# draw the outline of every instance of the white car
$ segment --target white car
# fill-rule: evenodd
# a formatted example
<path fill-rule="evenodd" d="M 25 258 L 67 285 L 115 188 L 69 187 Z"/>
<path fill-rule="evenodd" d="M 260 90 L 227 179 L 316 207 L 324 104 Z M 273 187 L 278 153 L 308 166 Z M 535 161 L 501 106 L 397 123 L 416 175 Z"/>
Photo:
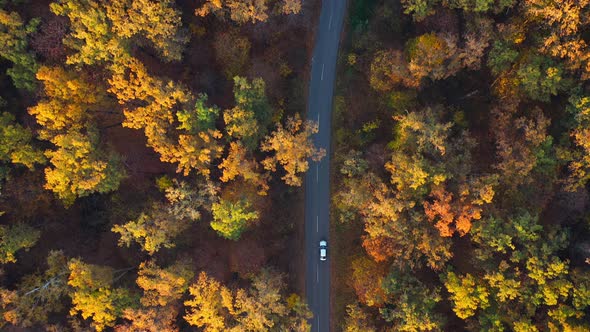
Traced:
<path fill-rule="evenodd" d="M 323 240 L 321 240 L 319 244 L 320 250 L 320 260 L 322 261 L 326 261 L 327 259 L 327 241 Z"/>

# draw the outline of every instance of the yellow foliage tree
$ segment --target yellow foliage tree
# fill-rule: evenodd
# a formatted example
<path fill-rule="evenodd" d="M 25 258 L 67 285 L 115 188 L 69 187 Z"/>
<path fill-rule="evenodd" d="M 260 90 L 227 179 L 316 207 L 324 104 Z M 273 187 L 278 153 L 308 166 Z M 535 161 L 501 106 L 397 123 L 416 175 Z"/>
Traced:
<path fill-rule="evenodd" d="M 71 32 L 64 40 L 65 45 L 77 51 L 78 52 L 68 56 L 67 63 L 79 65 L 93 65 L 99 63 L 107 63 L 118 62 L 129 56 L 126 45 L 122 39 L 118 38 L 113 34 L 109 20 L 101 1 L 89 0 L 58 0 L 50 4 L 51 11 L 56 15 L 67 16 L 70 22 L 70 28 Z"/>
<path fill-rule="evenodd" d="M 64 40 L 65 45 L 78 52 L 68 56 L 67 63 L 79 65 L 85 64 L 90 65 L 101 63 L 110 65 L 124 63 L 130 58 L 130 39 L 136 36 L 142 37 L 149 41 L 166 61 L 180 60 L 184 46 L 188 41 L 188 35 L 181 27 L 181 13 L 174 5 L 174 1 L 166 0 L 118 0 L 108 1 L 86 0 L 58 0 L 50 5 L 51 11 L 57 15 L 67 16 L 71 25 L 71 32 Z"/>
<path fill-rule="evenodd" d="M 117 332 L 135 332 L 139 331 L 144 332 L 175 332 L 180 331 L 175 322 L 179 311 L 177 307 L 172 305 L 170 305 L 163 307 L 156 307 L 128 308 L 123 311 L 123 318 L 129 321 L 129 322 L 125 324 L 117 325 L 114 330 Z"/>
<path fill-rule="evenodd" d="M 207 0 L 202 6 L 196 9 L 195 15 L 200 16 L 206 16 L 211 13 L 223 16 L 229 15 L 232 20 L 241 24 L 249 22 L 254 23 L 266 21 L 269 17 L 269 3 L 276 2 L 275 6 L 271 10 L 285 14 L 297 14 L 301 9 L 301 0 L 282 0 L 278 1 L 262 0 Z"/>
<path fill-rule="evenodd" d="M 174 238 L 189 228 L 192 223 L 200 218 L 200 214 L 199 209 L 210 204 L 210 202 L 217 192 L 217 188 L 207 181 L 196 188 L 190 187 L 187 183 L 183 182 L 173 181 L 170 187 L 166 188 L 167 204 L 158 202 L 154 204 L 148 212 L 140 214 L 138 218 L 121 225 L 117 225 L 113 226 L 112 231 L 121 235 L 119 242 L 119 246 L 129 246 L 134 242 L 138 243 L 144 251 L 151 255 L 155 254 L 161 247 L 168 248 L 175 247 Z"/>
<path fill-rule="evenodd" d="M 72 259 L 68 264 L 69 274 L 68 283 L 73 289 L 71 294 L 72 302 L 71 315 L 76 315 L 79 313 L 85 319 L 91 318 L 93 327 L 99 332 L 108 327 L 112 327 L 118 317 L 121 317 L 124 308 L 128 307 L 131 303 L 132 299 L 128 291 L 123 288 L 113 288 L 113 284 L 115 276 L 115 272 L 112 268 L 87 264 L 78 259 Z"/>
<path fill-rule="evenodd" d="M 29 113 L 35 117 L 37 121 L 42 127 L 40 131 L 40 138 L 51 140 L 58 133 L 74 130 L 82 130 L 94 113 L 102 111 L 109 106 L 105 90 L 101 87 L 91 83 L 89 77 L 84 72 L 68 71 L 60 67 L 50 67 L 42 66 L 37 73 L 37 79 L 43 83 L 45 96 L 37 105 L 29 108 Z"/>
<path fill-rule="evenodd" d="M 190 307 L 184 317 L 189 324 L 201 328 L 206 332 L 221 332 L 226 330 L 226 318 L 230 314 L 224 307 L 232 304 L 232 295 L 230 290 L 214 279 L 210 277 L 202 271 L 196 283 L 189 286 L 189 292 L 192 298 L 184 302 L 185 306 Z"/>
<path fill-rule="evenodd" d="M 555 1 L 533 0 L 526 0 L 523 7 L 527 16 L 534 22 L 547 27 L 549 32 L 545 37 L 541 46 L 541 50 L 555 57 L 565 59 L 570 68 L 575 69 L 583 69 L 582 79 L 586 79 L 590 78 L 590 51 L 587 44 L 582 35 L 582 31 L 588 23 L 589 0 L 567 0 Z"/>
<path fill-rule="evenodd" d="M 179 261 L 167 268 L 160 268 L 153 260 L 140 263 L 137 281 L 138 286 L 145 291 L 141 301 L 142 305 L 147 306 L 159 306 L 163 307 L 181 298 L 184 293 L 188 288 L 190 282 L 194 275 L 190 268 L 190 262 L 184 261 Z"/>
<path fill-rule="evenodd" d="M 152 43 L 164 60 L 171 61 L 179 61 L 182 57 L 182 52 L 189 39 L 188 34 L 182 30 L 181 13 L 175 6 L 174 1 L 168 0 L 112 0 L 105 3 L 107 16 L 112 24 L 112 29 L 117 38 L 131 38 L 137 35 L 143 36 Z"/>
<path fill-rule="evenodd" d="M 283 167 L 286 173 L 282 178 L 286 184 L 294 186 L 299 186 L 303 183 L 298 173 L 306 172 L 309 167 L 308 162 L 308 158 L 318 162 L 325 154 L 325 150 L 315 148 L 310 136 L 318 132 L 318 125 L 310 121 L 304 123 L 298 115 L 288 119 L 285 128 L 280 123 L 277 129 L 262 143 L 261 150 L 267 152 L 274 152 L 274 155 L 265 159 L 262 163 L 265 169 L 275 172 L 277 163 Z"/>
<path fill-rule="evenodd" d="M 193 135 L 180 134 L 178 138 L 178 143 L 170 146 L 166 149 L 161 149 L 161 160 L 167 162 L 174 163 L 178 163 L 177 172 L 182 172 L 185 177 L 194 169 L 204 176 L 208 176 L 210 173 L 209 167 L 214 159 L 220 157 L 224 147 L 218 142 L 222 137 L 221 131 L 210 129 Z"/>
<path fill-rule="evenodd" d="M 131 59 L 124 64 L 115 66 L 113 75 L 109 82 L 111 86 L 109 91 L 116 95 L 120 103 L 124 105 L 124 113 L 126 118 L 123 125 L 135 129 L 143 129 L 150 147 L 160 154 L 162 162 L 178 163 L 177 172 L 183 172 L 186 176 L 193 168 L 205 176 L 211 172 L 208 168 L 212 160 L 220 156 L 222 149 L 218 142 L 222 135 L 217 129 L 207 129 L 199 132 L 180 134 L 174 139 L 173 134 L 173 125 L 177 119 L 177 112 L 195 102 L 194 96 L 187 90 L 171 81 L 164 81 L 150 75 L 144 65 L 138 59 Z"/>
<path fill-rule="evenodd" d="M 271 330 L 286 331 L 308 331 L 309 327 L 306 321 L 311 318 L 309 311 L 301 302 L 292 297 L 286 299 L 283 294 L 285 287 L 283 276 L 271 270 L 266 269 L 252 279 L 252 286 L 249 290 L 239 289 L 233 291 L 223 285 L 203 272 L 199 276 L 198 281 L 188 288 L 192 298 L 184 303 L 190 308 L 184 317 L 189 324 L 201 328 L 206 332 L 237 331 L 267 331 Z"/>
<path fill-rule="evenodd" d="M 143 250 L 152 255 L 158 251 L 162 247 L 167 248 L 171 248 L 175 246 L 173 239 L 188 228 L 191 224 L 186 220 L 180 221 L 168 214 L 163 212 L 161 207 L 157 207 L 149 214 L 142 213 L 136 220 L 130 221 L 124 224 L 113 226 L 112 231 L 120 234 L 119 246 L 125 246 L 129 247 L 133 242 L 139 243 Z"/>
<path fill-rule="evenodd" d="M 256 120 L 254 111 L 237 106 L 233 108 L 225 111 L 223 115 L 227 133 L 232 137 L 249 142 L 248 139 L 256 135 L 259 130 L 258 124 Z"/>
<path fill-rule="evenodd" d="M 268 189 L 267 178 L 267 174 L 260 174 L 258 171 L 258 163 L 253 159 L 248 159 L 248 151 L 244 148 L 240 142 L 230 142 L 228 155 L 218 167 L 224 172 L 220 178 L 221 182 L 227 182 L 232 180 L 239 176 L 241 176 L 244 180 L 252 183 L 257 186 L 258 186 L 260 195 L 266 195 Z"/>
<path fill-rule="evenodd" d="M 478 280 L 470 274 L 463 276 L 458 276 L 453 272 L 448 272 L 444 281 L 446 288 L 451 295 L 450 298 L 453 302 L 453 310 L 458 317 L 462 319 L 465 319 L 474 315 L 478 309 L 486 309 L 489 305 L 489 292 L 484 285 L 478 285 Z"/>
<path fill-rule="evenodd" d="M 89 133 L 85 135 L 78 132 L 68 133 L 54 137 L 53 141 L 58 150 L 49 150 L 44 153 L 49 160 L 51 165 L 45 169 L 46 181 L 45 188 L 55 192 L 60 199 L 67 205 L 72 204 L 75 198 L 86 196 L 92 193 L 105 193 L 117 189 L 121 180 L 126 175 L 120 164 L 117 154 L 103 152 L 98 147 L 98 135 L 93 129 L 89 128 Z"/>

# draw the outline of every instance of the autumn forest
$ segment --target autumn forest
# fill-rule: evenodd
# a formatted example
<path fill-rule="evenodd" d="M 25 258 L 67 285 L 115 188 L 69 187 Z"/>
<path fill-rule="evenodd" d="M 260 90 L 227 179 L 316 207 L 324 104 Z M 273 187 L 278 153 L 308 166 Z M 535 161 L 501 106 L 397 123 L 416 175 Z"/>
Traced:
<path fill-rule="evenodd" d="M 331 147 L 327 150 L 313 144 L 319 123 L 306 120 L 311 64 L 322 0 L 0 0 L 0 331 L 223 332 L 310 331 L 314 314 L 305 301 L 305 174 L 312 164 L 330 155 L 330 227 L 330 330 L 347 332 L 484 331 L 590 331 L 590 73 L 590 0 L 348 0 L 337 60 L 332 112 Z"/>

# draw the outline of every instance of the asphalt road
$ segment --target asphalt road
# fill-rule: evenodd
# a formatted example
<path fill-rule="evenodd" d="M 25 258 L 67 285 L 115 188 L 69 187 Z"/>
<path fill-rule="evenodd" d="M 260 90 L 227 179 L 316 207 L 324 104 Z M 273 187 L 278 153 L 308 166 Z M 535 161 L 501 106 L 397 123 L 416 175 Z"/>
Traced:
<path fill-rule="evenodd" d="M 330 256 L 338 254 L 330 250 L 329 231 L 330 185 L 329 180 L 331 125 L 331 115 L 335 73 L 340 37 L 346 5 L 346 0 L 323 0 L 321 14 L 317 29 L 311 69 L 311 77 L 308 104 L 308 119 L 319 122 L 319 133 L 313 136 L 315 145 L 326 150 L 327 154 L 320 162 L 311 162 L 305 180 L 305 230 L 306 252 L 306 294 L 307 302 L 314 316 L 312 320 L 312 332 L 329 332 L 330 326 Z M 319 240 L 328 240 L 328 261 L 319 261 Z"/>

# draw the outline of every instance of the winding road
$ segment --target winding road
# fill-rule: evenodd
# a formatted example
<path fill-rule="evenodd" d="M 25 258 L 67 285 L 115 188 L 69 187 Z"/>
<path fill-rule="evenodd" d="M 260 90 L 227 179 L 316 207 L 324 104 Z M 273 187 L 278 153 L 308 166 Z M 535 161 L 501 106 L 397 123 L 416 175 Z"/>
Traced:
<path fill-rule="evenodd" d="M 315 146 L 325 149 L 328 154 L 319 162 L 311 162 L 310 167 L 305 179 L 305 231 L 306 253 L 306 292 L 307 302 L 313 314 L 312 325 L 312 332 L 329 332 L 330 328 L 330 256 L 337 253 L 330 252 L 329 231 L 330 183 L 329 179 L 331 124 L 331 114 L 335 75 L 340 36 L 346 5 L 346 0 L 323 0 L 320 18 L 316 33 L 316 37 L 312 60 L 310 88 L 308 96 L 308 119 L 319 123 L 319 133 L 313 136 Z M 328 261 L 320 261 L 319 252 L 319 240 L 328 240 Z"/>

